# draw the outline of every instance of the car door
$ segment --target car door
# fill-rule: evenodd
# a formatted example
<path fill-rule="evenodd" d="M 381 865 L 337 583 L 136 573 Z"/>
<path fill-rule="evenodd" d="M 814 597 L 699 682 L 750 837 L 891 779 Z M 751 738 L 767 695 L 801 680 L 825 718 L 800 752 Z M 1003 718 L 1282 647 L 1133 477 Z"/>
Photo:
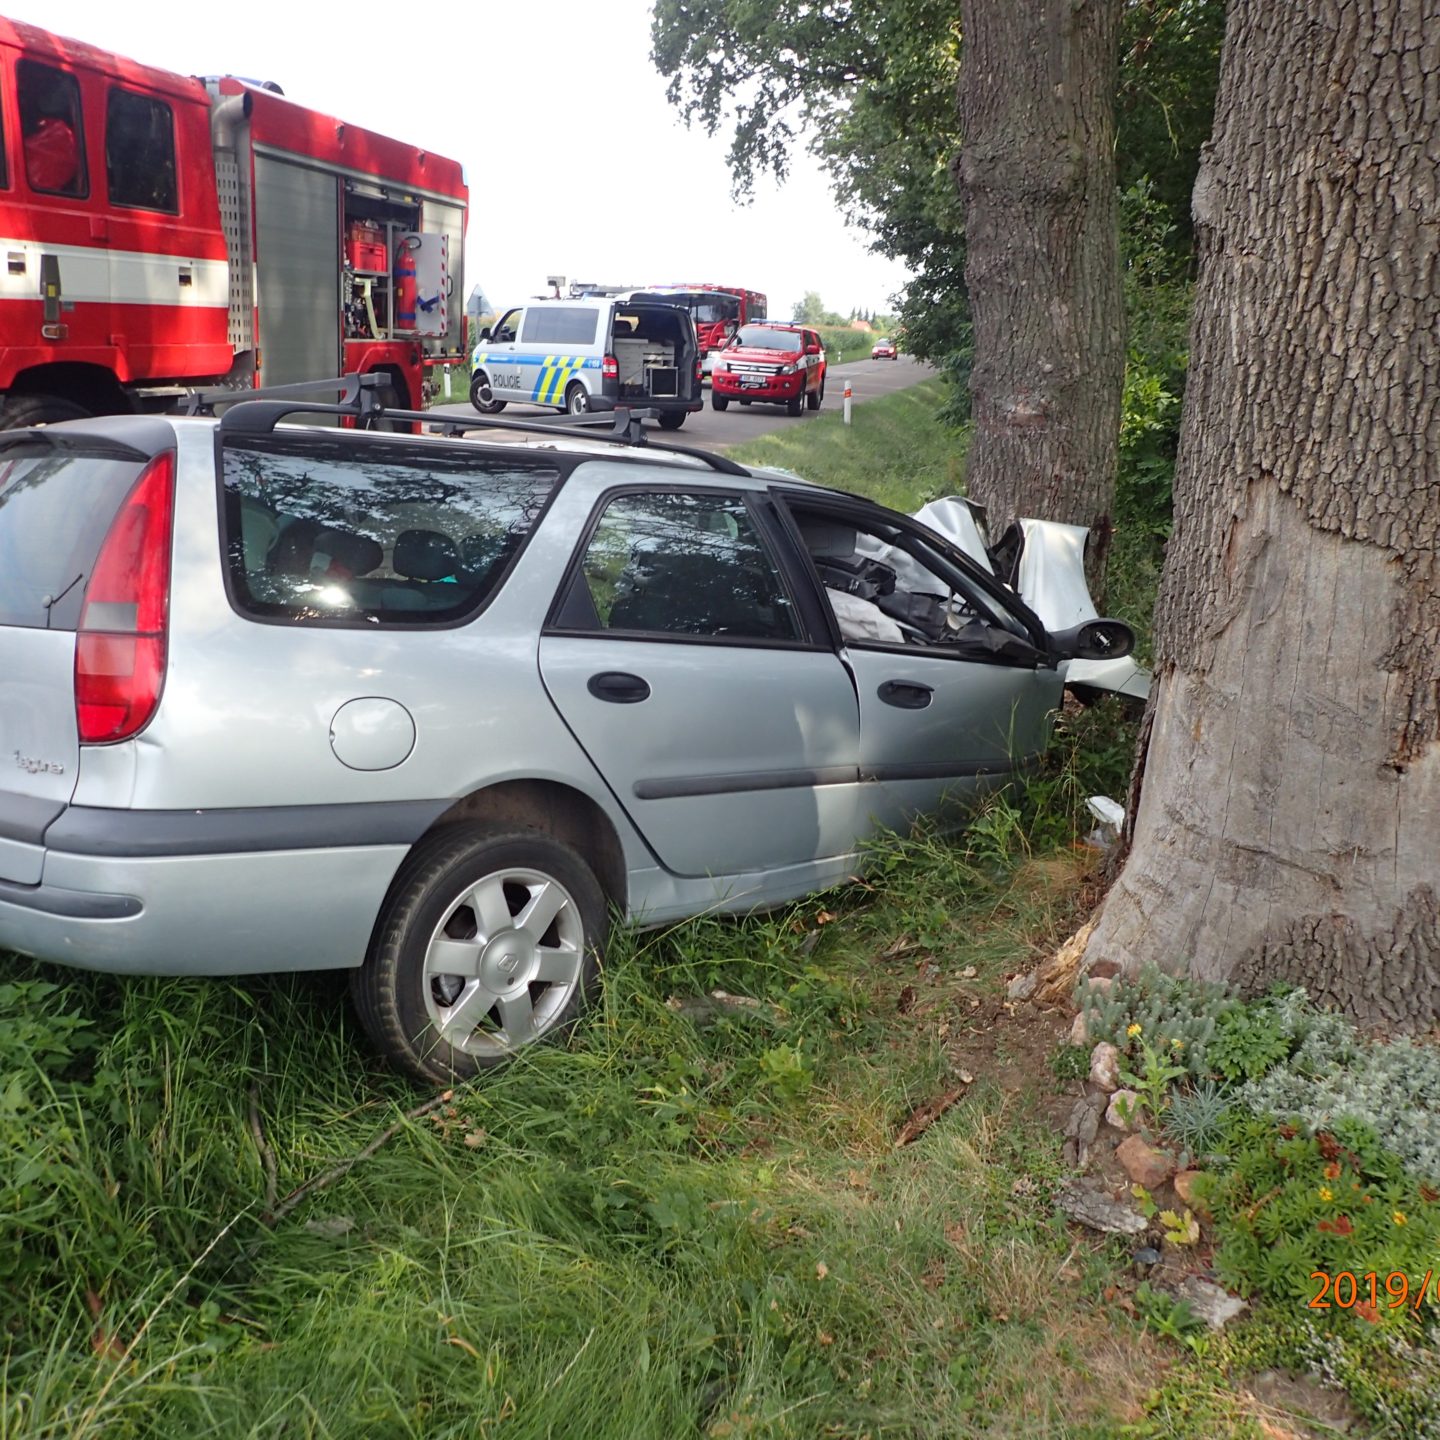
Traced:
<path fill-rule="evenodd" d="M 860 710 L 861 813 L 875 826 L 898 827 L 949 798 L 967 802 L 1031 762 L 1044 746 L 1062 693 L 1062 677 L 1038 649 L 1034 620 L 1007 606 L 997 588 L 977 578 L 963 558 L 918 526 L 864 504 L 792 499 L 786 504 L 835 617 L 844 659 L 853 677 Z"/>
<path fill-rule="evenodd" d="M 814 594 L 796 601 L 796 576 L 787 567 L 764 502 L 734 491 L 632 486 L 603 496 L 559 595 L 539 648 L 541 675 L 554 704 L 665 868 L 685 876 L 708 876 L 772 870 L 850 852 L 855 838 L 859 715 L 851 680 L 828 638 Z"/>
<path fill-rule="evenodd" d="M 524 309 L 517 307 L 503 314 L 492 329 L 491 337 L 479 359 L 489 375 L 495 398 L 507 401 L 528 400 L 530 386 L 524 369 L 519 363 L 517 349 L 525 313 Z"/>

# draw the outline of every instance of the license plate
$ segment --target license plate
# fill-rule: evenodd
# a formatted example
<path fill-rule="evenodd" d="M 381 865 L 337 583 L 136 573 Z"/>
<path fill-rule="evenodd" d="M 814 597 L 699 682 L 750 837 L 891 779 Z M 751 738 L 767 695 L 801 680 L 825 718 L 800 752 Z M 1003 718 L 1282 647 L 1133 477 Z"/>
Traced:
<path fill-rule="evenodd" d="M 763 388 L 767 382 L 763 377 L 744 377 L 740 380 L 743 388 Z"/>

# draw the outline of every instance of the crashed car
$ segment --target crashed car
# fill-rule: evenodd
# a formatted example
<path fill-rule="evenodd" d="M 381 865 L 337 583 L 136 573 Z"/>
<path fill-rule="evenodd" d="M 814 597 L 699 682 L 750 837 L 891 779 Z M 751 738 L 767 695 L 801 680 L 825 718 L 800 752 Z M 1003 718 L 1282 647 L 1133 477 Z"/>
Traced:
<path fill-rule="evenodd" d="M 935 529 L 867 501 L 703 452 L 643 445 L 638 421 L 592 439 L 566 420 L 494 423 L 547 447 L 373 431 L 370 424 L 468 423 L 380 409 L 376 393 L 353 378 L 341 405 L 257 393 L 212 417 L 113 416 L 4 433 L 0 458 L 0 949 L 79 967 L 132 974 L 222 975 L 302 969 L 349 969 L 357 1011 L 378 1050 L 414 1076 L 445 1082 L 503 1062 L 528 1043 L 567 1031 L 591 997 L 614 919 L 650 924 L 779 904 L 852 875 L 868 837 L 952 798 L 967 803 L 1030 763 L 1044 748 L 1069 664 L 1124 653 L 1129 631 L 1098 617 L 1053 630 L 987 565 Z M 356 428 L 287 423 L 340 416 Z"/>

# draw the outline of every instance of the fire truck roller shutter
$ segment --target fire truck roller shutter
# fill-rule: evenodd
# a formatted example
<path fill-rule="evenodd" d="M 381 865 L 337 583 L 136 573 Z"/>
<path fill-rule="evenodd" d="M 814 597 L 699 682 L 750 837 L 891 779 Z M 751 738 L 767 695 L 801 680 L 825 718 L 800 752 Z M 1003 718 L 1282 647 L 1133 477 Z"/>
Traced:
<path fill-rule="evenodd" d="M 259 333 L 262 384 L 281 384 L 341 374 L 340 309 L 340 210 L 338 177 L 267 154 L 256 153 L 255 166 Z"/>

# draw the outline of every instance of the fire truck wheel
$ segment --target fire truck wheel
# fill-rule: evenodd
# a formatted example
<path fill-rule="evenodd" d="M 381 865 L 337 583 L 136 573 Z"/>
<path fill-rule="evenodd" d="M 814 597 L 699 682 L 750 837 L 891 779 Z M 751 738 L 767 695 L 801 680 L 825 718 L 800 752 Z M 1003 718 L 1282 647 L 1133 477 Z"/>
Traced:
<path fill-rule="evenodd" d="M 565 392 L 565 411 L 571 415 L 587 414 L 591 410 L 589 393 L 581 382 L 572 382 Z"/>
<path fill-rule="evenodd" d="M 483 372 L 476 372 L 472 378 L 470 389 L 470 399 L 473 407 L 482 414 L 497 414 L 505 408 L 506 401 L 494 399 L 488 376 Z"/>
<path fill-rule="evenodd" d="M 0 412 L 0 429 L 20 428 L 77 419 L 90 418 L 91 412 L 65 398 L 41 394 L 22 394 L 9 396 Z"/>
<path fill-rule="evenodd" d="M 728 397 L 718 394 L 712 393 L 712 408 L 716 411 L 724 412 L 728 407 L 730 402 Z"/>
<path fill-rule="evenodd" d="M 680 429 L 686 420 L 686 411 L 662 413 L 659 418 L 658 422 L 661 430 L 672 431 Z"/>
<path fill-rule="evenodd" d="M 786 405 L 787 413 L 791 416 L 800 416 L 804 399 L 802 393 L 798 393 L 786 400 Z"/>

